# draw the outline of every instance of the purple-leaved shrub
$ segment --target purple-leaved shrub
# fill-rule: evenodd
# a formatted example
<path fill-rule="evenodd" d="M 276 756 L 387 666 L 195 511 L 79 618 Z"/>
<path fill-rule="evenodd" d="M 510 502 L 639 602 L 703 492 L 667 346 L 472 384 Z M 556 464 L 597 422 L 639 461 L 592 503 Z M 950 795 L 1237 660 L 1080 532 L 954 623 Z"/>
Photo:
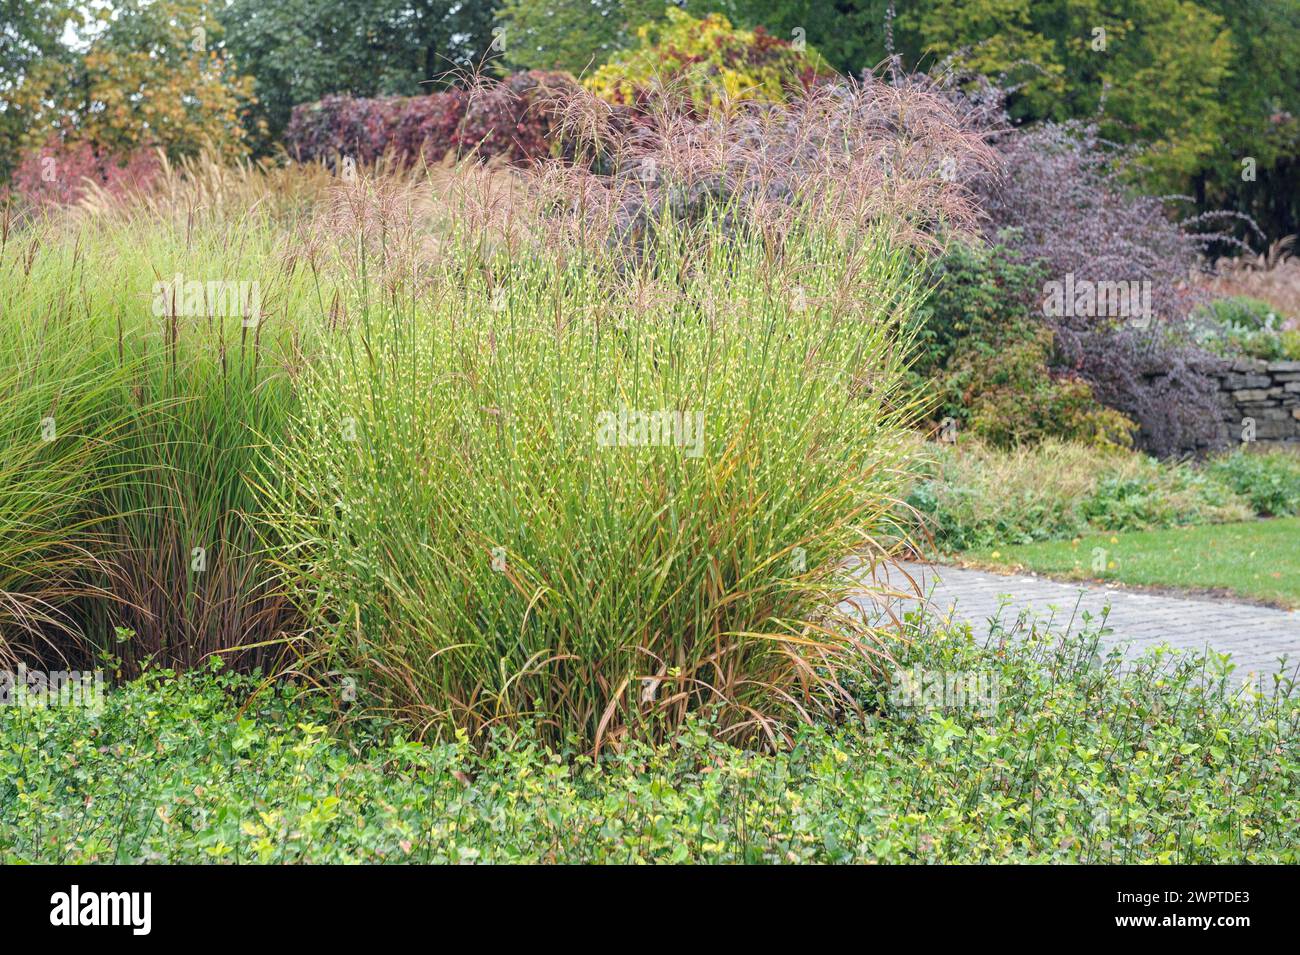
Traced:
<path fill-rule="evenodd" d="M 1218 415 L 1214 378 L 1207 372 L 1219 360 L 1197 347 L 1187 333 L 1189 316 L 1202 297 L 1188 280 L 1202 259 L 1202 249 L 1217 235 L 1191 232 L 1171 218 L 1165 200 L 1133 192 L 1123 177 L 1123 154 L 1099 138 L 1094 128 L 1080 124 L 1044 124 L 1028 129 L 1007 131 L 995 141 L 1003 162 L 1000 174 L 977 184 L 987 232 L 1043 263 L 1046 282 L 1135 283 L 1149 298 L 1149 315 L 1121 317 L 1099 308 L 1043 317 L 1055 327 L 1058 361 L 1090 382 L 1099 398 L 1139 423 L 1141 445 L 1162 456 L 1209 447 L 1216 442 Z"/>

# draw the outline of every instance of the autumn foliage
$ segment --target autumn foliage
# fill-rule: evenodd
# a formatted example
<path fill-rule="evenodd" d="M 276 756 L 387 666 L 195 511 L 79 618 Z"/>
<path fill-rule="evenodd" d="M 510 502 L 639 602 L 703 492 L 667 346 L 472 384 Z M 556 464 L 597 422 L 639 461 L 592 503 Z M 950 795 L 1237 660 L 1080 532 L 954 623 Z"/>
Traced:
<path fill-rule="evenodd" d="M 241 121 L 242 110 L 252 97 L 252 78 L 240 75 L 233 62 L 217 45 L 222 32 L 202 0 L 159 0 L 151 5 L 125 4 L 119 16 L 72 66 L 52 58 L 36 63 L 11 95 L 11 107 L 24 114 L 28 147 L 42 147 L 54 138 L 71 143 L 89 143 L 97 155 L 125 155 L 143 147 L 160 147 L 171 159 L 195 155 L 206 148 L 234 157 L 246 153 L 248 132 Z"/>
<path fill-rule="evenodd" d="M 41 210 L 54 206 L 74 204 L 94 185 L 114 196 L 147 191 L 162 169 L 162 163 L 156 150 L 142 148 L 125 155 L 99 152 L 87 142 L 64 144 L 54 140 L 43 147 L 27 151 L 17 167 L 10 183 L 2 192 L 17 196 L 28 209 Z"/>
<path fill-rule="evenodd" d="M 366 98 L 334 96 L 295 108 L 285 135 L 286 151 L 300 161 L 325 160 L 344 156 L 366 165 L 388 154 L 402 162 L 440 161 L 447 156 L 501 157 L 512 163 L 524 163 L 549 155 L 555 118 L 549 107 L 549 92 L 574 85 L 564 74 L 532 71 L 513 75 L 503 82 L 452 89 L 423 96 Z"/>
<path fill-rule="evenodd" d="M 725 16 L 714 14 L 698 19 L 670 6 L 664 22 L 647 24 L 638 29 L 639 47 L 616 55 L 583 83 L 593 93 L 615 104 L 640 107 L 669 90 L 681 94 L 698 110 L 707 111 L 723 103 L 751 99 L 781 102 L 791 94 L 807 90 L 818 78 L 831 72 L 819 55 L 800 40 L 793 43 L 769 34 L 760 26 L 751 31 L 735 28 Z"/>

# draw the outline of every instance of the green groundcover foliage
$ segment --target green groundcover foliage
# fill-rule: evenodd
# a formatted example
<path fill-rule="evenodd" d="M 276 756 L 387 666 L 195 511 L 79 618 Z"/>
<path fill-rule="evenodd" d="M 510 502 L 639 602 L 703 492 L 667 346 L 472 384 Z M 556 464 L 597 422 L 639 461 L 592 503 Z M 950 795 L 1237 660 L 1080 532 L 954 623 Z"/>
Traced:
<path fill-rule="evenodd" d="M 1300 862 L 1300 697 L 1289 680 L 1246 691 L 1224 657 L 1173 658 L 1158 652 L 1132 665 L 1098 650 L 1104 620 L 1086 620 L 1082 630 L 1067 636 L 998 626 L 982 641 L 966 629 L 922 633 L 912 622 L 890 686 L 859 690 L 871 716 L 867 724 L 811 727 L 775 756 L 737 749 L 716 740 L 705 718 L 687 724 L 665 745 L 636 744 L 595 758 L 574 748 L 546 749 L 529 733 L 499 734 L 477 751 L 461 738 L 423 744 L 395 735 L 381 722 L 345 720 L 323 694 L 226 674 L 154 672 L 110 693 L 99 710 L 0 706 L 0 862 L 971 862 L 998 861 L 1135 863 Z"/>

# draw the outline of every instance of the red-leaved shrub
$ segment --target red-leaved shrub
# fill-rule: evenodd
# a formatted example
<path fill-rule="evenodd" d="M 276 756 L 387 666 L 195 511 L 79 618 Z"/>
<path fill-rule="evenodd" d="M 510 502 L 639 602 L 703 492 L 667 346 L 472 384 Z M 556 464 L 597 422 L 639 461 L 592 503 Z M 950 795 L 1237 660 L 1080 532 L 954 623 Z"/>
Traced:
<path fill-rule="evenodd" d="M 295 107 L 284 138 L 288 154 L 301 161 L 324 161 L 347 156 L 362 164 L 372 163 L 388 153 L 403 164 L 421 160 L 437 162 L 448 156 L 500 157 L 519 165 L 550 155 L 554 115 L 548 104 L 551 90 L 574 85 L 566 74 L 534 71 L 515 74 L 500 83 L 477 83 L 470 89 L 458 88 L 418 97 L 357 98 L 338 95 Z"/>
<path fill-rule="evenodd" d="M 97 151 L 89 142 L 70 143 L 55 140 L 42 147 L 29 150 L 23 155 L 5 192 L 16 197 L 21 205 L 35 211 L 75 204 L 94 184 L 115 197 L 131 192 L 146 192 L 163 167 L 157 153 L 151 149 L 139 149 L 124 157 Z"/>

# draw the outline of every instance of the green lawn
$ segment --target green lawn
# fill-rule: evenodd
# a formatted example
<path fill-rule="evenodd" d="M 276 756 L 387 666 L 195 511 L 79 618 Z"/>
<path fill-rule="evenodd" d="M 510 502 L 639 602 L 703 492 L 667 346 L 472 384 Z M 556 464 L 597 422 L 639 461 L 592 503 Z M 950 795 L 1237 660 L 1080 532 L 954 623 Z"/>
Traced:
<path fill-rule="evenodd" d="M 1114 581 L 1129 584 L 1196 590 L 1218 590 L 1289 607 L 1300 607 L 1300 517 L 1148 531 L 1092 535 L 1077 539 L 967 551 L 960 555 L 964 561 L 980 566 L 1013 567 L 1069 578 Z M 1098 573 L 1094 568 L 1104 556 L 1105 569 Z"/>

